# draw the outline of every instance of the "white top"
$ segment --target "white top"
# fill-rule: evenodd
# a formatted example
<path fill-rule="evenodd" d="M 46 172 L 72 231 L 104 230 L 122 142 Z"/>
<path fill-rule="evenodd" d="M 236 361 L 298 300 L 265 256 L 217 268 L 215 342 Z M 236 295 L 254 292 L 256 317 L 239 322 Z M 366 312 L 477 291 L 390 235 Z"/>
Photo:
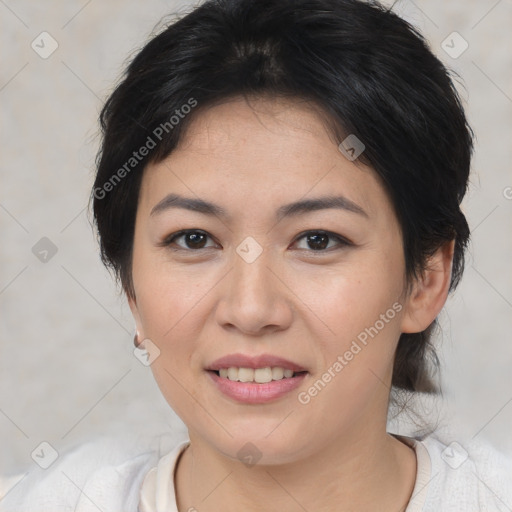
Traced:
<path fill-rule="evenodd" d="M 162 457 L 157 450 L 124 445 L 110 438 L 99 438 L 62 453 L 55 463 L 45 470 L 35 465 L 28 472 L 0 479 L 0 512 L 122 512 L 178 512 L 174 486 L 174 471 L 179 456 L 189 443 L 189 439 L 184 439 Z M 472 441 L 460 444 L 440 439 L 435 433 L 425 438 L 419 439 L 395 435 L 414 448 L 417 456 L 417 476 L 411 499 L 405 512 L 512 512 L 512 457 L 506 457 L 488 443 Z"/>

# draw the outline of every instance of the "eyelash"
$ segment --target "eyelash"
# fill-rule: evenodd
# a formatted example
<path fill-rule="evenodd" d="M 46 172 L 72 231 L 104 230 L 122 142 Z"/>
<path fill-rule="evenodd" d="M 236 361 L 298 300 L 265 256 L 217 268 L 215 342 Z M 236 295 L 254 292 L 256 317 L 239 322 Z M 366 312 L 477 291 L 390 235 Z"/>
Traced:
<path fill-rule="evenodd" d="M 175 240 L 188 234 L 199 233 L 205 235 L 209 238 L 213 238 L 206 232 L 198 229 L 188 229 L 179 231 L 168 236 L 158 245 L 162 247 L 168 247 L 175 251 L 198 252 L 202 250 L 210 249 L 213 247 L 208 247 L 195 249 L 180 247 L 171 247 Z M 348 247 L 354 245 L 351 241 L 341 236 L 331 232 L 323 230 L 309 230 L 299 234 L 295 239 L 294 243 L 312 234 L 326 235 L 331 239 L 335 239 L 338 243 L 340 248 Z M 303 249 L 299 249 L 301 250 L 313 253 L 327 253 L 332 251 L 334 249 L 330 248 L 328 249 L 313 250 Z"/>

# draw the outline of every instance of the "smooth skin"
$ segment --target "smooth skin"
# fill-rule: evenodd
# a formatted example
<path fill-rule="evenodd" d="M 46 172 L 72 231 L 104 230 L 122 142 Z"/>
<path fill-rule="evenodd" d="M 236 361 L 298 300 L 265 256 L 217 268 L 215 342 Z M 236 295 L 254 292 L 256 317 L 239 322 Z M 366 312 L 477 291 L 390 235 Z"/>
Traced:
<path fill-rule="evenodd" d="M 394 355 L 401 332 L 421 332 L 435 319 L 447 299 L 454 243 L 447 243 L 429 261 L 428 268 L 407 293 L 401 230 L 390 199 L 373 170 L 345 158 L 328 132 L 320 112 L 304 101 L 264 98 L 234 99 L 197 113 L 178 148 L 161 163 L 148 165 L 142 180 L 135 229 L 133 257 L 134 298 L 128 299 L 141 340 L 149 338 L 161 351 L 151 368 L 162 394 L 188 428 L 191 444 L 179 460 L 175 480 L 179 511 L 280 511 L 404 511 L 415 484 L 416 460 L 414 450 L 385 432 Z M 205 369 L 214 359 L 237 352 L 252 355 L 267 353 L 290 359 L 309 371 L 300 388 L 270 403 L 254 405 L 242 404 L 220 394 Z M 307 405 L 298 401 L 298 393 L 311 387 L 360 334 L 398 301 L 402 309 Z M 276 210 L 285 204 L 326 196 L 343 196 L 365 212 L 331 208 L 305 212 L 276 221 Z M 171 207 L 152 214 L 152 209 L 170 193 L 214 203 L 226 211 L 226 217 Z M 249 236 L 262 247 L 261 255 L 249 264 L 235 250 Z M 256 446 L 262 456 L 256 465 L 246 466 L 237 455 L 248 442 Z M 303 234 L 318 235 L 318 231 L 332 232 L 320 249 Z M 182 229 L 201 230 L 197 235 L 169 238 Z"/>

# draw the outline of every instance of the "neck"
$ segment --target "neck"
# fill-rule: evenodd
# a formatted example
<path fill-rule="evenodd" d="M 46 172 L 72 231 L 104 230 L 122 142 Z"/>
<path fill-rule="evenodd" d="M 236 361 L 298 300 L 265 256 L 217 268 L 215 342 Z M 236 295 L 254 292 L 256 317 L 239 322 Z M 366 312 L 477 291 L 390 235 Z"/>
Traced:
<path fill-rule="evenodd" d="M 284 465 L 254 465 L 249 467 L 239 461 L 224 456 L 199 437 L 190 434 L 191 444 L 180 458 L 176 472 L 175 485 L 179 512 L 199 510 L 205 512 L 222 510 L 228 512 L 243 510 L 249 512 L 263 510 L 285 512 L 303 510 L 319 512 L 341 511 L 348 512 L 392 510 L 404 511 L 411 496 L 415 481 L 416 469 L 416 458 L 413 450 L 386 432 L 385 427 L 373 433 L 367 429 L 355 429 L 311 456 Z"/>

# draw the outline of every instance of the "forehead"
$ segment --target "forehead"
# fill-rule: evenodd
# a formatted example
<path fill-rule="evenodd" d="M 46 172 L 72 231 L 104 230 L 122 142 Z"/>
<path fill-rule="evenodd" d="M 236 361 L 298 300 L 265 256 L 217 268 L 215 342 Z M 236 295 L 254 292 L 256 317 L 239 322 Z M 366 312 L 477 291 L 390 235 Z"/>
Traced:
<path fill-rule="evenodd" d="M 320 114 L 320 109 L 313 104 L 304 100 L 270 97 L 250 97 L 246 99 L 239 97 L 232 98 L 220 104 L 199 111 L 193 118 L 179 144 L 178 150 L 187 148 L 199 151 L 203 150 L 212 153 L 221 152 L 227 145 L 232 150 L 242 145 L 247 140 L 258 142 L 263 138 L 272 139 L 277 135 L 281 138 L 289 138 L 290 142 L 304 140 L 320 142 L 329 136 Z"/>
<path fill-rule="evenodd" d="M 265 98 L 247 100 L 240 98 L 199 111 L 195 115 L 177 148 L 162 162 L 148 165 L 143 178 L 140 208 L 151 208 L 169 192 L 198 197 L 218 203 L 228 203 L 241 208 L 268 208 L 270 203 L 280 204 L 295 201 L 301 198 L 339 193 L 356 203 L 369 213 L 381 212 L 390 206 L 384 190 L 372 169 L 349 160 L 343 156 L 319 111 L 309 104 L 300 101 Z"/>

